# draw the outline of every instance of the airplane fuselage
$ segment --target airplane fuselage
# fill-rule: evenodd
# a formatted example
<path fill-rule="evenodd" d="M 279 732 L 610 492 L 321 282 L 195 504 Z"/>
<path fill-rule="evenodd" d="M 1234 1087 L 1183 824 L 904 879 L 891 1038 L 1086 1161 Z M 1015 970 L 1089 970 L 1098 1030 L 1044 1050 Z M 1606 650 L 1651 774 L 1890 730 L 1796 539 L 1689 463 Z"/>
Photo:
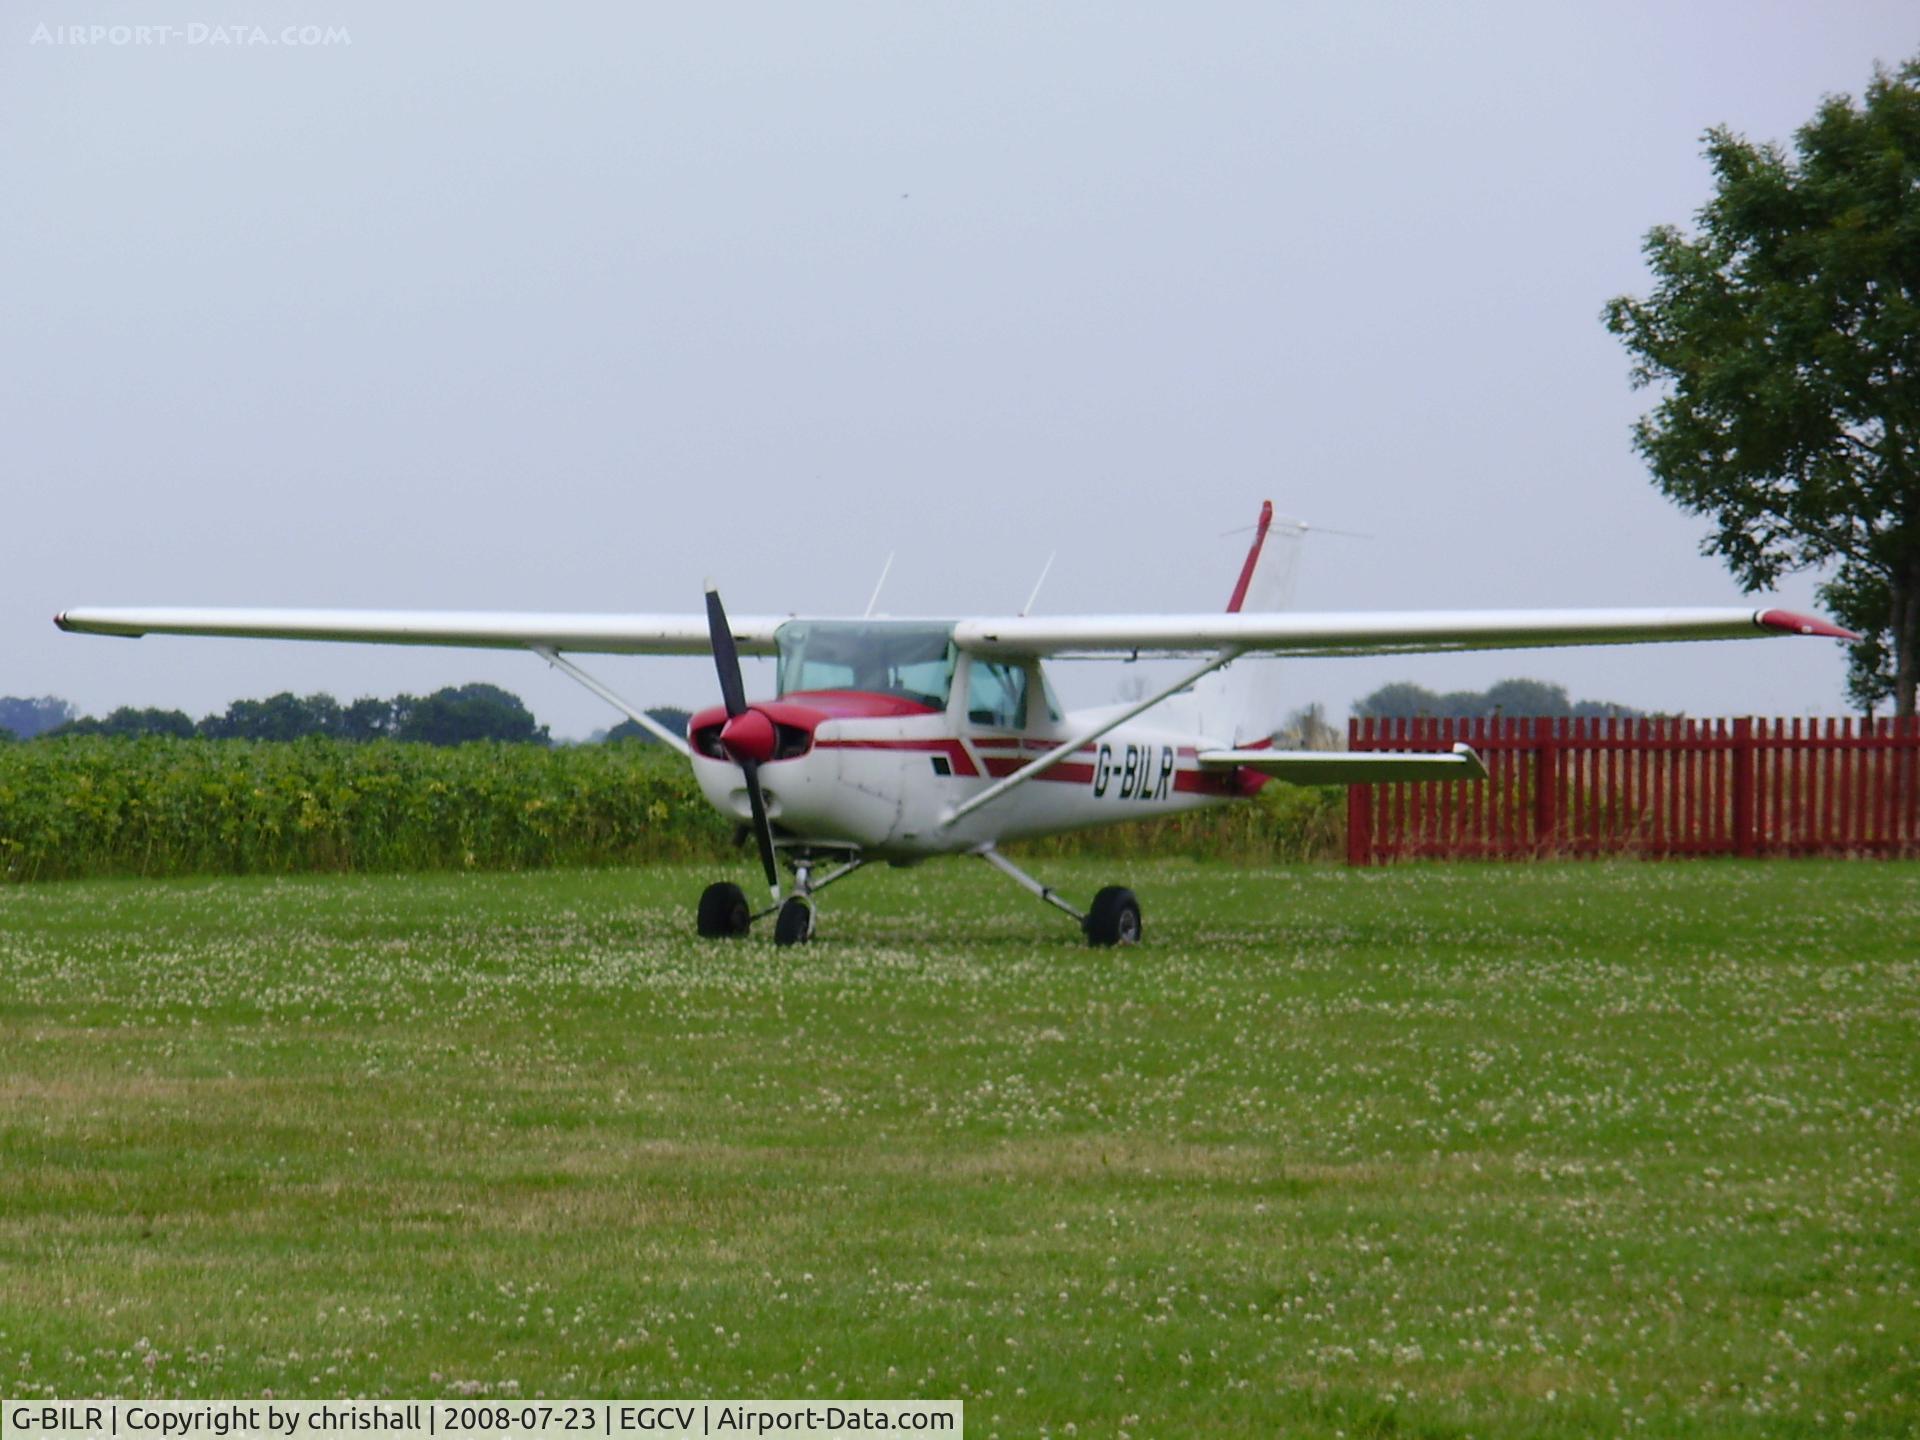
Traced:
<path fill-rule="evenodd" d="M 1138 724 L 1125 725 L 1082 747 L 991 804 L 948 825 L 948 812 L 1061 743 L 1096 727 L 1098 714 L 1043 715 L 1021 727 L 973 724 L 957 699 L 945 709 L 909 704 L 890 694 L 798 691 L 756 706 L 776 720 L 794 753 L 764 762 L 758 774 L 770 817 L 785 843 L 855 848 L 875 858 L 904 859 L 964 852 L 995 842 L 1179 813 L 1240 798 L 1259 784 L 1258 776 L 1202 771 L 1196 757 L 1206 742 L 1195 735 Z M 692 718 L 694 773 L 706 797 L 725 814 L 743 820 L 751 814 L 742 769 L 709 738 L 725 716 L 708 710 Z"/>

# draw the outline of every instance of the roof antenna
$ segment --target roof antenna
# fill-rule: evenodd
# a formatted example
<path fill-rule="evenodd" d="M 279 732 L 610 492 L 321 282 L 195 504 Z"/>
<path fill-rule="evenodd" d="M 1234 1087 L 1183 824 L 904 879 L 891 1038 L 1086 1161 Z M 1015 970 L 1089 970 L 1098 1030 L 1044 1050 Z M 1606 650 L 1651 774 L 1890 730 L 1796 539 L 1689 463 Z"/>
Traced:
<path fill-rule="evenodd" d="M 1032 609 L 1043 585 L 1049 574 L 1057 554 L 1057 550 L 1050 554 L 1025 604 L 1019 612 L 1020 617 L 1026 616 Z"/>
<path fill-rule="evenodd" d="M 889 552 L 866 608 L 863 618 L 871 618 L 895 558 L 895 552 Z"/>

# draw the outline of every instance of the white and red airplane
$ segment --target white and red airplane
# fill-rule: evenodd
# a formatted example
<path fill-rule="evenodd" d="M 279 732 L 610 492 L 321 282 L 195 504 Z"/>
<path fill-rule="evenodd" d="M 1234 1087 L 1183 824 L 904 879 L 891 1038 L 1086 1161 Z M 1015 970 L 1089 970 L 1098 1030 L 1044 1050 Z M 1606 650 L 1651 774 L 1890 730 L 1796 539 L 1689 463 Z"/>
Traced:
<path fill-rule="evenodd" d="M 71 609 L 55 617 L 63 631 L 131 637 L 162 634 L 531 649 L 688 756 L 707 800 L 754 833 L 772 902 L 756 913 L 738 884 L 715 882 L 700 897 L 697 928 L 703 936 L 738 936 L 769 915 L 782 946 L 811 938 L 817 893 L 876 859 L 903 865 L 942 855 L 975 855 L 1080 922 L 1090 944 L 1134 943 L 1141 935 L 1141 907 L 1127 888 L 1105 887 L 1085 912 L 1017 868 L 997 848 L 1002 842 L 1243 800 L 1269 779 L 1305 784 L 1484 778 L 1484 765 L 1464 744 L 1447 753 L 1329 753 L 1270 749 L 1277 721 L 1273 657 L 1361 655 L 1802 635 L 1859 638 L 1819 618 L 1755 608 L 1282 613 L 1292 559 L 1267 543 L 1275 522 L 1268 503 L 1224 613 L 943 619 L 728 617 L 710 586 L 704 615 L 613 615 L 245 609 Z M 671 732 L 572 663 L 569 653 L 713 655 L 723 703 L 692 715 L 685 738 Z M 1057 703 L 1040 664 L 1053 658 L 1188 657 L 1196 662 L 1175 680 L 1135 701 L 1067 714 Z M 739 654 L 777 657 L 778 697 L 751 703 L 745 696 Z M 793 892 L 782 899 L 780 861 L 793 873 Z"/>

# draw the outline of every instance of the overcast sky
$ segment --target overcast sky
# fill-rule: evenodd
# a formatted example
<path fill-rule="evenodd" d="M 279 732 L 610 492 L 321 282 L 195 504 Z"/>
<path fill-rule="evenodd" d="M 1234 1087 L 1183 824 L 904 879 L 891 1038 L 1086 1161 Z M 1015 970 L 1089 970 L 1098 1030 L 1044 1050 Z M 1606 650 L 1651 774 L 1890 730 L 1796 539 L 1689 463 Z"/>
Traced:
<path fill-rule="evenodd" d="M 1687 220 L 1709 192 L 1699 137 L 1711 124 L 1784 141 L 1828 91 L 1860 92 L 1874 64 L 1920 52 L 1912 2 L 1553 5 L 598 5 L 18 0 L 0 36 L 0 694 L 57 694 L 96 714 L 123 703 L 215 711 L 237 696 L 325 689 L 345 699 L 486 678 L 516 690 L 562 736 L 618 718 L 530 655 L 59 635 L 50 614 L 87 603 L 694 611 L 710 574 L 735 611 L 860 611 L 889 551 L 898 554 L 881 608 L 902 614 L 1011 612 L 1058 550 L 1039 608 L 1054 612 L 1220 609 L 1260 502 L 1370 539 L 1310 538 L 1295 598 L 1301 609 L 1738 603 L 1739 591 L 1647 479 L 1627 430 L 1647 402 L 1597 315 L 1608 296 L 1647 287 L 1638 245 L 1649 225 Z M 1293 693 L 1335 710 L 1389 679 L 1472 688 L 1518 673 L 1643 707 L 1707 714 L 1832 712 L 1842 705 L 1843 652 L 1826 642 L 1786 642 L 1297 663 Z M 601 659 L 594 668 L 643 703 L 709 704 L 715 687 L 704 661 Z M 1068 669 L 1069 699 L 1108 699 L 1122 667 Z M 254 45 L 253 27 L 336 27 L 333 43 Z M 159 30 L 78 45 L 71 27 L 121 23 Z M 1812 606 L 1809 577 L 1777 592 L 1783 604 Z"/>

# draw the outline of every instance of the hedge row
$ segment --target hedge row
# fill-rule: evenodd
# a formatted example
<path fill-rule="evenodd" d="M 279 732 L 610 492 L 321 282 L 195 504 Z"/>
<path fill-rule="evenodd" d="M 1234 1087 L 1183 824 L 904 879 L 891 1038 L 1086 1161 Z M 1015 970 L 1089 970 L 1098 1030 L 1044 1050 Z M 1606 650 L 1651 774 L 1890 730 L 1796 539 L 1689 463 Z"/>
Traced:
<path fill-rule="evenodd" d="M 557 747 L 479 743 L 449 749 L 392 742 L 352 743 L 313 739 L 287 743 L 73 736 L 0 747 L 0 879 L 14 882 L 104 876 L 402 871 L 628 865 L 658 860 L 737 859 L 732 826 L 703 800 L 684 761 L 660 748 L 629 745 Z M 1023 847 L 1029 854 L 1133 857 L 1180 853 L 1240 860 L 1319 858 L 1336 852 L 1341 831 L 1341 792 L 1307 792 L 1270 785 L 1256 804 L 1040 841 Z"/>

